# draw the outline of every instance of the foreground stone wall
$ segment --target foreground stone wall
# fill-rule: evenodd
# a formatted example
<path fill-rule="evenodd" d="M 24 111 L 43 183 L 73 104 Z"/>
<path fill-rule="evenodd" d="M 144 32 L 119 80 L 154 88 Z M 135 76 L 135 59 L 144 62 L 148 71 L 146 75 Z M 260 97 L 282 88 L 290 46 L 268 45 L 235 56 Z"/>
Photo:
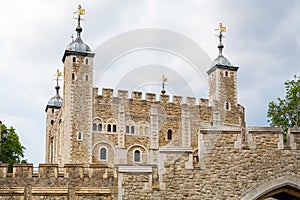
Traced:
<path fill-rule="evenodd" d="M 205 199 L 215 199 L 219 200 L 224 199 L 242 200 L 257 199 L 265 195 L 269 192 L 280 187 L 287 185 L 300 190 L 300 144 L 298 140 L 300 133 L 300 129 L 290 129 L 287 142 L 283 141 L 282 130 L 277 128 L 249 127 L 244 133 L 239 129 L 226 130 L 223 126 L 223 131 L 210 129 L 198 130 L 199 160 L 193 159 L 194 153 L 192 147 L 160 147 L 158 151 L 158 164 L 156 165 L 146 163 L 117 165 L 112 168 L 106 165 L 92 164 L 87 168 L 82 165 L 65 165 L 62 169 L 55 165 L 39 164 L 38 173 L 33 172 L 33 166 L 29 164 L 19 164 L 14 166 L 12 174 L 7 173 L 7 164 L 0 164 L 0 199 L 111 199 Z"/>

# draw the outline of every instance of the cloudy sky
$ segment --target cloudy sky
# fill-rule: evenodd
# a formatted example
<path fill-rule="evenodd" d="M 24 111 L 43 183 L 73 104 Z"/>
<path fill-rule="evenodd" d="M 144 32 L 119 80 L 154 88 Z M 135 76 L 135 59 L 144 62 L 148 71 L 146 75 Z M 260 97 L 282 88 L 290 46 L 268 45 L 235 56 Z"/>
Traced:
<path fill-rule="evenodd" d="M 113 58 L 119 56 L 116 51 L 113 55 L 109 54 L 111 44 L 117 46 L 118 39 L 122 38 L 133 40 L 136 33 L 136 40 L 152 36 L 151 30 L 158 31 L 162 34 L 166 34 L 173 38 L 180 37 L 180 42 L 191 44 L 199 54 L 198 76 L 188 75 L 193 73 L 192 66 L 196 61 L 187 64 L 179 58 L 190 58 L 185 54 L 188 50 L 188 46 L 182 53 L 170 55 L 174 48 L 170 42 L 165 43 L 160 39 L 156 49 L 142 49 L 112 62 L 108 59 L 106 63 L 108 73 L 100 73 L 98 66 L 94 81 L 96 87 L 115 87 L 124 89 L 143 88 L 143 79 L 139 79 L 138 83 L 130 85 L 123 84 L 124 80 L 132 79 L 133 75 L 143 73 L 143 69 L 152 69 L 152 89 L 159 80 L 160 72 L 155 74 L 156 69 L 164 71 L 169 77 L 168 90 L 173 94 L 193 96 L 207 98 L 206 70 L 210 69 L 206 59 L 213 60 L 217 55 L 217 48 L 218 42 L 214 30 L 221 20 L 227 28 L 224 53 L 234 66 L 239 66 L 238 77 L 238 100 L 246 109 L 247 126 L 267 126 L 266 110 L 269 102 L 284 95 L 284 81 L 300 74 L 299 56 L 300 52 L 300 1 L 260 0 L 247 1 L 231 0 L 224 1 L 186 0 L 129 0 L 125 1 L 109 0 L 29 0 L 25 1 L 11 0 L 2 2 L 0 16 L 1 21 L 0 36 L 0 81 L 1 87 L 0 110 L 0 120 L 7 124 L 15 127 L 26 150 L 26 158 L 35 165 L 44 161 L 45 131 L 45 107 L 48 100 L 55 94 L 53 76 L 57 68 L 62 70 L 63 66 L 61 60 L 66 46 L 70 41 L 70 36 L 75 33 L 76 22 L 73 18 L 73 13 L 80 3 L 86 10 L 85 19 L 82 23 L 84 41 L 97 53 L 104 53 L 96 56 L 96 62 L 101 63 L 102 58 Z M 189 87 L 183 89 L 177 85 L 180 81 L 188 83 Z M 133 44 L 127 41 L 119 41 L 119 47 Z M 121 81 L 111 81 L 110 77 L 119 77 L 121 72 Z M 166 52 L 158 50 L 161 46 L 170 50 Z M 141 30 L 147 30 L 145 34 L 139 34 Z M 141 57 L 146 59 L 135 61 Z M 129 37 L 126 33 L 133 33 Z M 198 53 L 191 56 L 197 57 Z"/>

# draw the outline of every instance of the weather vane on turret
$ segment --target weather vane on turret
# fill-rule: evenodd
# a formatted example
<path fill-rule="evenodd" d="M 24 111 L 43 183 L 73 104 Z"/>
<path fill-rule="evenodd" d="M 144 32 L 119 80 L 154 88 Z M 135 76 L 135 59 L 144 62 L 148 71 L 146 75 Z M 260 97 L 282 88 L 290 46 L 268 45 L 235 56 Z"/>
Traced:
<path fill-rule="evenodd" d="M 62 76 L 62 72 L 59 71 L 59 69 L 57 69 L 57 73 L 53 75 L 57 78 L 53 79 L 56 80 L 57 86 L 56 84 L 55 90 L 56 88 L 56 94 L 58 98 L 59 96 L 59 91 L 60 87 L 59 84 L 59 80 L 61 80 L 60 77 Z"/>
<path fill-rule="evenodd" d="M 77 15 L 77 16 L 73 18 L 78 20 L 78 26 L 76 27 L 77 37 L 80 37 L 80 33 L 82 32 L 82 28 L 80 26 L 80 21 L 84 19 L 81 18 L 82 15 L 85 15 L 85 9 L 82 9 L 81 5 L 78 5 L 78 10 L 75 12 L 73 13 Z"/>
<path fill-rule="evenodd" d="M 166 93 L 165 86 L 165 85 L 167 82 L 167 77 L 164 76 L 166 75 L 162 75 L 162 89 L 161 93 L 164 94 Z"/>
<path fill-rule="evenodd" d="M 218 46 L 219 50 L 219 56 L 222 56 L 222 50 L 224 47 L 224 45 L 222 43 L 222 38 L 226 37 L 222 35 L 224 34 L 221 33 L 226 32 L 226 26 L 225 28 L 221 22 L 219 24 L 219 28 L 217 29 L 215 29 L 215 31 L 219 31 L 219 35 L 216 36 L 218 37 L 220 42 Z"/>

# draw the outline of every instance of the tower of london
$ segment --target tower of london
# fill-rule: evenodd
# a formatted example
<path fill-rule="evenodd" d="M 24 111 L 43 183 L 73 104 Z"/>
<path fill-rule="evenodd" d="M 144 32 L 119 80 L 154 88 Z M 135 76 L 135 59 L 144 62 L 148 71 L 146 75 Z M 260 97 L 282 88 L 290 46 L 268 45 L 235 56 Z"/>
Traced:
<path fill-rule="evenodd" d="M 64 67 L 63 72 L 57 72 L 56 94 L 46 104 L 46 142 L 45 163 L 39 165 L 38 172 L 33 171 L 33 164 L 14 164 L 12 173 L 7 173 L 7 164 L 0 164 L 0 199 L 72 199 L 81 200 L 86 199 L 188 199 L 236 199 L 248 200 L 271 199 L 300 199 L 300 129 L 289 128 L 285 142 L 282 128 L 246 126 L 245 109 L 238 101 L 237 89 L 238 67 L 232 64 L 223 54 L 222 34 L 227 30 L 220 23 L 219 34 L 218 56 L 207 66 L 208 88 L 208 98 L 183 97 L 169 94 L 164 91 L 160 94 L 121 90 L 116 91 L 104 88 L 100 91 L 95 87 L 93 78 L 95 53 L 82 39 L 81 17 L 83 10 L 79 7 L 76 31 L 77 36 L 67 45 L 62 58 Z M 60 77 L 63 81 L 63 93 L 59 85 Z"/>

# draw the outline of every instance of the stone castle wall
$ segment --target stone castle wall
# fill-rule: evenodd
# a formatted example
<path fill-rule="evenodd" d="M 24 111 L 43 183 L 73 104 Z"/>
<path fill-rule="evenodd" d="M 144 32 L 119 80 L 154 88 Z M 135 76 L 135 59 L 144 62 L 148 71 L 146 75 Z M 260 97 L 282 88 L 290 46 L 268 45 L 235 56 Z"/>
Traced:
<path fill-rule="evenodd" d="M 103 165 L 91 164 L 87 169 L 81 165 L 66 165 L 61 169 L 58 165 L 40 164 L 38 173 L 34 173 L 32 164 L 19 164 L 14 166 L 12 174 L 7 173 L 7 164 L 0 165 L 0 199 L 219 199 L 256 199 L 269 191 L 285 184 L 289 184 L 299 188 L 300 182 L 300 170 L 299 166 L 300 154 L 300 129 L 290 129 L 287 143 L 283 142 L 282 130 L 278 128 L 248 127 L 245 137 L 245 141 L 241 140 L 241 131 L 237 129 L 219 131 L 206 129 L 200 130 L 198 143 L 204 147 L 199 148 L 201 155 L 199 161 L 192 159 L 193 151 L 189 148 L 160 147 L 159 151 L 162 164 L 154 165 L 147 164 L 133 165 L 115 165 L 114 168 Z"/>

